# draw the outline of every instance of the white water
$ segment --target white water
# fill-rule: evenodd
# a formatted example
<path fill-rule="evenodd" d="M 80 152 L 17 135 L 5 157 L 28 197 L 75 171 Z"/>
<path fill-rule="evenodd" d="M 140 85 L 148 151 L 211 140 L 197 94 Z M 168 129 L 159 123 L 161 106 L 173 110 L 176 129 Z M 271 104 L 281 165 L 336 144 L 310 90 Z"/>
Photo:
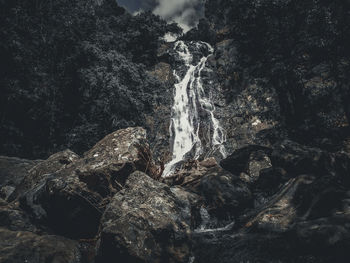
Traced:
<path fill-rule="evenodd" d="M 188 70 L 182 80 L 178 73 L 174 69 L 174 76 L 178 82 L 175 86 L 174 104 L 172 108 L 172 115 L 170 127 L 170 135 L 173 143 L 172 147 L 173 151 L 172 155 L 172 159 L 165 167 L 163 174 L 164 177 L 171 175 L 174 171 L 178 163 L 186 159 L 186 156 L 192 152 L 192 159 L 198 159 L 203 153 L 203 149 L 201 140 L 199 136 L 201 121 L 198 112 L 198 105 L 206 112 L 209 117 L 212 128 L 208 130 L 213 132 L 210 137 L 210 154 L 218 150 L 224 158 L 226 153 L 223 143 L 227 140 L 224 131 L 217 120 L 214 115 L 215 108 L 210 99 L 206 95 L 201 78 L 201 74 L 206 65 L 208 57 L 212 55 L 213 49 L 209 44 L 202 42 L 192 43 L 199 49 L 204 46 L 209 51 L 209 55 L 201 58 L 197 65 L 192 65 L 193 57 L 187 45 L 182 40 L 175 43 L 174 49 L 180 57 L 183 65 Z"/>
<path fill-rule="evenodd" d="M 217 232 L 226 231 L 230 230 L 234 227 L 235 223 L 234 221 L 233 221 L 225 226 L 223 227 L 214 227 L 213 229 L 211 225 L 214 224 L 214 225 L 217 223 L 216 220 L 212 220 L 207 210 L 203 207 L 200 208 L 201 221 L 202 221 L 200 226 L 197 229 L 193 230 L 197 233 Z"/>

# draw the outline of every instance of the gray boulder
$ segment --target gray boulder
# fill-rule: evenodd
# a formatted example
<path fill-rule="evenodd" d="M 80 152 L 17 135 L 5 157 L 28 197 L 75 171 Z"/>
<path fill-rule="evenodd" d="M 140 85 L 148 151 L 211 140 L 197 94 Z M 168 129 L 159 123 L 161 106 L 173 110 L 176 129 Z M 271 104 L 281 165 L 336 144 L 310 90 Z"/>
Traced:
<path fill-rule="evenodd" d="M 112 262 L 117 259 L 121 262 L 188 262 L 190 255 L 190 249 L 191 209 L 196 199 L 195 195 L 186 192 L 180 188 L 176 187 L 171 188 L 164 184 L 154 180 L 145 174 L 140 172 L 135 172 L 130 176 L 126 182 L 125 189 L 115 195 L 102 217 L 100 242 L 98 254 L 98 262 Z"/>
<path fill-rule="evenodd" d="M 99 222 L 104 210 L 110 199 L 113 195 L 123 188 L 126 179 L 133 171 L 138 170 L 145 171 L 152 175 L 156 169 L 152 162 L 151 155 L 146 140 L 146 131 L 142 128 L 127 128 L 129 129 L 119 130 L 107 136 L 99 142 L 81 158 L 74 160 L 55 172 L 51 173 L 47 173 L 50 162 L 45 165 L 41 165 L 42 171 L 38 167 L 32 175 L 41 175 L 45 170 L 45 175 L 32 177 L 34 187 L 21 195 L 20 199 L 21 207 L 32 215 L 33 220 L 41 224 L 46 224 L 49 228 L 53 229 L 55 233 L 72 238 L 91 238 L 95 236 L 98 230 Z"/>

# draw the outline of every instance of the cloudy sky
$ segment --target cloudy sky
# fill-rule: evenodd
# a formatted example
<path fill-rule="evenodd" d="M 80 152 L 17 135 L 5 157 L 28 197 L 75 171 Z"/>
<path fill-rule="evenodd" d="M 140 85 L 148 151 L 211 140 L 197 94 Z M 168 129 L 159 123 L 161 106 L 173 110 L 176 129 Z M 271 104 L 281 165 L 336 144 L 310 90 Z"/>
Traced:
<path fill-rule="evenodd" d="M 174 21 L 184 28 L 185 31 L 189 30 L 191 27 L 195 26 L 198 21 L 203 15 L 204 10 L 203 7 L 203 0 L 116 0 L 119 4 L 125 7 L 132 13 L 137 12 L 141 10 L 152 10 L 154 14 L 156 14 L 161 16 L 168 21 Z"/>

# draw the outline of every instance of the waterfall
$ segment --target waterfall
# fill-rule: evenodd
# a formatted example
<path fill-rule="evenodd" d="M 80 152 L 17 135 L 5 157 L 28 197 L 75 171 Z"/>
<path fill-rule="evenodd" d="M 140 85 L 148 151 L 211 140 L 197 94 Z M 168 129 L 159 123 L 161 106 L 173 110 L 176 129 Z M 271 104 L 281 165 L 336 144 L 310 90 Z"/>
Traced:
<path fill-rule="evenodd" d="M 209 97 L 206 94 L 201 77 L 207 61 L 209 57 L 213 54 L 213 49 L 208 43 L 202 42 L 189 42 L 196 50 L 206 50 L 209 55 L 203 56 L 196 65 L 194 57 L 191 53 L 188 45 L 183 41 L 179 41 L 174 44 L 174 49 L 181 62 L 181 69 L 185 68 L 187 70 L 183 78 L 180 70 L 174 70 L 174 75 L 177 82 L 175 85 L 174 102 L 172 109 L 171 123 L 169 128 L 172 145 L 172 159 L 165 167 L 163 174 L 164 177 L 168 176 L 173 173 L 177 165 L 187 158 L 197 159 L 203 155 L 203 148 L 202 141 L 199 134 L 200 134 L 201 125 L 208 122 L 211 127 L 207 128 L 210 134 L 210 152 L 206 155 L 219 151 L 223 157 L 226 157 L 226 152 L 223 144 L 226 140 L 225 132 L 216 118 L 214 114 L 215 108 Z M 207 120 L 201 120 L 199 110 L 206 112 Z"/>

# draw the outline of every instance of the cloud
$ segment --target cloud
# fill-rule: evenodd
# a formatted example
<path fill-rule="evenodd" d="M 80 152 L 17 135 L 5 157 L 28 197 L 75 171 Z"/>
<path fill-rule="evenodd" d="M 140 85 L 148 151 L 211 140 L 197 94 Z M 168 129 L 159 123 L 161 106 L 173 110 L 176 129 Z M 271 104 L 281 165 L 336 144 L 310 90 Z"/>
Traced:
<path fill-rule="evenodd" d="M 185 32 L 189 30 L 196 25 L 200 18 L 204 16 L 204 0 L 118 0 L 119 4 L 125 7 L 132 13 L 135 15 L 143 10 L 152 10 L 154 14 L 158 15 L 162 17 L 169 22 L 176 22 L 183 28 Z"/>
<path fill-rule="evenodd" d="M 153 13 L 162 17 L 168 21 L 172 21 L 177 22 L 186 32 L 190 29 L 195 26 L 200 18 L 203 17 L 204 11 L 203 0 L 155 0 L 158 5 L 154 8 Z"/>

